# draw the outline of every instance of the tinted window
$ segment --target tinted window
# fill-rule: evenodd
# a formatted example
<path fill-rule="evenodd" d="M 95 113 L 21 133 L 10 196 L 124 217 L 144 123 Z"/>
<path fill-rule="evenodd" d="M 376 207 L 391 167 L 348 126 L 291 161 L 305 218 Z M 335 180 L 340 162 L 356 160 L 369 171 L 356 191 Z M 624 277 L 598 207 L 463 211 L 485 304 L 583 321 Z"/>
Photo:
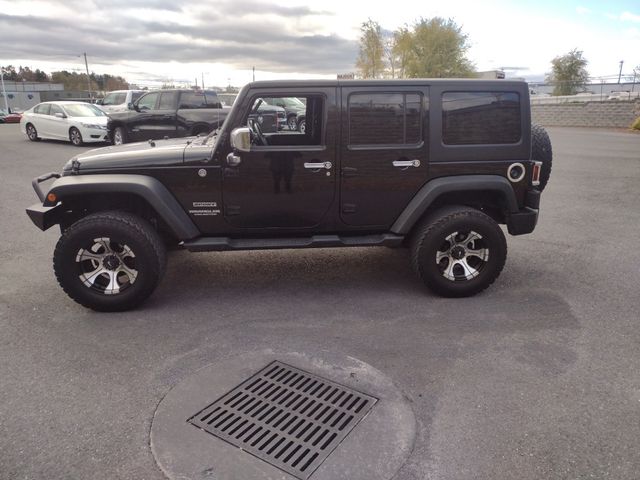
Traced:
<path fill-rule="evenodd" d="M 443 123 L 443 143 L 451 145 L 487 144 L 506 144 L 517 143 L 521 137 L 520 101 L 518 92 L 447 92 L 442 95 Z"/>
<path fill-rule="evenodd" d="M 40 114 L 48 115 L 50 110 L 50 104 L 40 104 L 35 107 L 34 110 L 35 113 Z"/>
<path fill-rule="evenodd" d="M 126 93 L 109 93 L 104 97 L 102 105 L 119 105 L 125 103 L 126 99 Z"/>
<path fill-rule="evenodd" d="M 182 92 L 180 99 L 180 109 L 216 108 L 221 108 L 222 106 L 215 92 Z"/>
<path fill-rule="evenodd" d="M 422 96 L 417 93 L 406 94 L 398 93 L 370 93 L 366 94 L 354 94 L 349 96 L 349 145 L 402 145 L 419 143 L 422 138 L 421 120 L 422 116 Z"/>
<path fill-rule="evenodd" d="M 157 99 L 159 95 L 158 93 L 149 93 L 149 94 L 142 96 L 138 104 L 139 109 L 144 110 L 154 109 Z"/>
<path fill-rule="evenodd" d="M 175 109 L 175 98 L 178 92 L 166 92 L 161 94 L 158 109 Z"/>

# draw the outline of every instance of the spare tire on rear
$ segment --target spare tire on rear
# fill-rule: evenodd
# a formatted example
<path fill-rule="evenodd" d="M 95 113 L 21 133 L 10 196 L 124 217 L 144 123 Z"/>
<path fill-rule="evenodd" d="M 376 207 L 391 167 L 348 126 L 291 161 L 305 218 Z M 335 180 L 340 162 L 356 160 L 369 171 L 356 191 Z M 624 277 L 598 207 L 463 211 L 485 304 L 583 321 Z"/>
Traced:
<path fill-rule="evenodd" d="M 532 149 L 531 156 L 532 160 L 538 161 L 542 162 L 540 177 L 540 184 L 537 188 L 541 191 L 544 189 L 550 177 L 552 165 L 552 150 L 550 138 L 546 130 L 541 125 L 532 125 L 531 131 L 532 145 Z"/>

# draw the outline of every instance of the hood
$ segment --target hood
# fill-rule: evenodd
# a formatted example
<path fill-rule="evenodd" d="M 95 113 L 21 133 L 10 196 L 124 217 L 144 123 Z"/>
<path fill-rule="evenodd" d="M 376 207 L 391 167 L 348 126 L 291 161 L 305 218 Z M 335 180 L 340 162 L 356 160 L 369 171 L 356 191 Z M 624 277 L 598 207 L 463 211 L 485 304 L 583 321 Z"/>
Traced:
<path fill-rule="evenodd" d="M 72 169 L 80 173 L 91 173 L 96 170 L 131 168 L 144 168 L 158 166 L 169 166 L 182 164 L 184 159 L 184 151 L 187 145 L 193 141 L 195 137 L 152 141 L 112 146 L 90 150 L 71 159 L 64 167 L 63 172 L 67 176 Z"/>

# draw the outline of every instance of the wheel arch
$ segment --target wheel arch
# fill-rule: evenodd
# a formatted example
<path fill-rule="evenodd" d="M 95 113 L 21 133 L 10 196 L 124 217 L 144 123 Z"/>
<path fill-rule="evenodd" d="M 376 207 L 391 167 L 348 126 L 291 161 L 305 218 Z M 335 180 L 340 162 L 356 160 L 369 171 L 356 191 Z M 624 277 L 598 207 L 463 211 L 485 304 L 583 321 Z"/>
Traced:
<path fill-rule="evenodd" d="M 64 224 L 82 217 L 88 214 L 106 210 L 120 210 L 132 212 L 148 219 L 160 230 L 164 230 L 177 240 L 191 239 L 199 236 L 200 232 L 176 199 L 160 181 L 152 177 L 140 175 L 83 175 L 62 177 L 54 182 L 48 193 L 55 195 L 55 204 L 46 200 L 43 207 L 51 207 L 60 202 L 64 208 L 55 209 L 58 218 L 48 221 L 47 224 Z"/>
<path fill-rule="evenodd" d="M 461 205 L 477 208 L 487 214 L 499 223 L 504 223 L 508 214 L 518 211 L 518 204 L 512 186 L 506 178 L 496 175 L 462 175 L 456 176 L 439 177 L 428 182 L 419 190 L 391 227 L 391 232 L 401 235 L 408 235 L 419 222 L 423 218 L 435 210 L 448 205 Z"/>

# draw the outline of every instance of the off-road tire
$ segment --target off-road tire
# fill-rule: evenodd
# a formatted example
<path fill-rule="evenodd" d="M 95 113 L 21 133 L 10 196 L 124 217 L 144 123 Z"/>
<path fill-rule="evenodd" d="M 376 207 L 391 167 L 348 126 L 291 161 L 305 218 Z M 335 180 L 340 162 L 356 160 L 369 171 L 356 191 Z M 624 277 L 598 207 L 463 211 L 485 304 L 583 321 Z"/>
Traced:
<path fill-rule="evenodd" d="M 119 211 L 108 211 L 89 215 L 71 225 L 61 236 L 56 246 L 53 259 L 54 272 L 59 283 L 65 292 L 78 303 L 93 310 L 109 312 L 129 310 L 139 305 L 154 291 L 164 272 L 166 264 L 166 249 L 159 235 L 147 221 L 132 214 Z M 117 293 L 106 294 L 95 289 L 96 279 L 90 287 L 81 279 L 83 274 L 83 263 L 78 261 L 80 251 L 89 251 L 86 246 L 106 238 L 113 245 L 126 245 L 134 254 L 134 263 L 132 268 L 137 274 L 134 281 L 127 283 L 127 287 Z M 96 262 L 97 266 L 104 263 Z"/>
<path fill-rule="evenodd" d="M 507 243 L 502 229 L 491 217 L 478 210 L 463 206 L 449 206 L 432 213 L 417 227 L 413 235 L 410 246 L 412 267 L 422 281 L 436 294 L 446 297 L 465 297 L 475 295 L 488 287 L 497 279 L 505 264 L 507 253 Z M 436 261 L 438 253 L 446 245 L 450 245 L 447 238 L 458 231 L 462 237 L 466 231 L 479 234 L 478 244 L 472 244 L 477 251 L 482 250 L 477 247 L 481 244 L 488 248 L 487 259 L 476 267 L 478 275 L 470 279 L 458 279 L 452 280 L 445 277 L 442 267 Z M 442 258 L 445 264 L 450 260 Z M 475 260 L 471 255 L 468 261 Z"/>
<path fill-rule="evenodd" d="M 531 157 L 533 160 L 542 161 L 542 166 L 540 176 L 540 185 L 538 186 L 538 190 L 543 191 L 549 180 L 552 167 L 552 148 L 549 136 L 546 130 L 542 127 L 538 125 L 532 125 L 531 134 L 532 150 Z"/>

